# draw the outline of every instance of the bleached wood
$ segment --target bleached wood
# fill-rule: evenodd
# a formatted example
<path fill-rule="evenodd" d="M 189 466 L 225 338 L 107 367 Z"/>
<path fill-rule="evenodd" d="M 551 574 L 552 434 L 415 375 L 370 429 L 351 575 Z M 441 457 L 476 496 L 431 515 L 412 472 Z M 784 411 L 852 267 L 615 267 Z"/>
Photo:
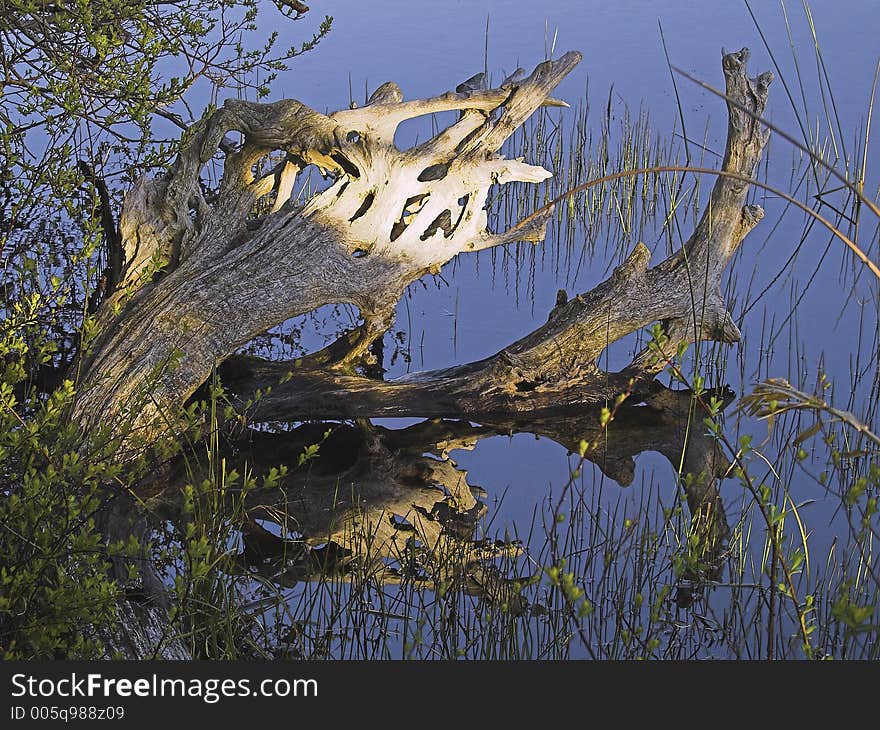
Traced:
<path fill-rule="evenodd" d="M 293 378 L 279 384 L 292 369 L 292 364 L 233 357 L 224 366 L 225 381 L 245 400 L 275 384 L 271 393 L 264 396 L 252 416 L 263 420 L 308 418 L 391 416 L 470 417 L 476 420 L 579 408 L 612 402 L 621 392 L 639 394 L 676 354 L 679 346 L 701 338 L 736 343 L 741 335 L 725 305 L 720 286 L 724 269 L 741 242 L 764 215 L 761 207 L 746 204 L 748 186 L 737 179 L 718 176 L 705 211 L 683 249 L 651 268 L 651 251 L 640 242 L 604 283 L 555 307 L 547 323 L 486 359 L 383 382 L 307 364 Z M 755 118 L 763 115 L 771 77 L 767 73 L 753 80 L 746 76 L 747 49 L 723 57 L 728 95 L 735 101 L 727 106 L 731 116 L 723 169 L 751 177 L 768 137 Z M 647 348 L 620 372 L 604 372 L 599 359 L 610 343 L 655 322 L 662 322 L 667 341 L 659 348 Z M 507 241 L 503 234 L 472 242 L 474 249 Z M 511 238 L 528 238 L 528 231 L 521 229 L 510 234 Z M 753 114 L 743 112 L 737 104 L 744 104 Z M 533 221 L 540 231 L 544 221 Z"/>
<path fill-rule="evenodd" d="M 436 272 L 459 253 L 517 240 L 538 240 L 544 236 L 541 224 L 496 235 L 486 229 L 485 201 L 491 186 L 512 181 L 537 182 L 550 174 L 521 160 L 504 160 L 497 152 L 503 142 L 534 110 L 549 102 L 549 93 L 582 57 L 572 51 L 556 61 L 541 63 L 529 77 L 497 89 L 464 89 L 427 100 L 403 101 L 398 86 L 388 83 L 378 89 L 367 106 L 323 115 L 292 99 L 265 104 L 231 100 L 196 126 L 167 176 L 139 180 L 126 197 L 122 219 L 123 241 L 128 258 L 122 286 L 99 311 L 99 335 L 82 358 L 74 416 L 87 433 L 103 423 L 121 430 L 133 425 L 144 438 L 175 430 L 170 414 L 205 380 L 214 365 L 261 332 L 289 318 L 331 303 L 354 303 L 365 320 L 364 336 L 351 353 L 355 357 L 390 324 L 396 304 L 408 285 L 427 273 Z M 407 118 L 443 110 L 464 111 L 452 137 L 441 133 L 434 141 L 410 150 L 397 150 L 392 139 L 397 126 Z M 225 152 L 223 178 L 209 206 L 200 193 L 200 171 L 231 131 L 242 134 L 242 148 Z M 289 200 L 298 163 L 316 165 L 337 180 L 298 209 Z M 275 151 L 286 154 L 286 164 L 255 180 L 254 167 Z M 268 216 L 253 218 L 254 205 L 274 190 L 276 197 Z"/>

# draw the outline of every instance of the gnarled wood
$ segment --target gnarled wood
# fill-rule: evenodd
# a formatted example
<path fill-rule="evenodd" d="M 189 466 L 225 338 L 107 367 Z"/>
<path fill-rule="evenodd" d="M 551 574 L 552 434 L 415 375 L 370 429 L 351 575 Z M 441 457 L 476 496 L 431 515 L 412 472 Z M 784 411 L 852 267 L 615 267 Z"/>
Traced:
<path fill-rule="evenodd" d="M 129 258 L 121 289 L 103 306 L 101 333 L 84 359 L 74 416 L 87 428 L 126 416 L 150 436 L 172 427 L 162 411 L 173 412 L 224 358 L 256 334 L 295 315 L 334 301 L 360 306 L 366 324 L 335 365 L 357 358 L 389 326 L 394 306 L 408 284 L 463 251 L 541 236 L 549 210 L 520 229 L 497 235 L 486 233 L 483 203 L 492 182 L 542 179 L 547 171 L 497 156 L 498 148 L 581 58 L 572 53 L 540 65 L 529 78 L 492 90 L 466 89 L 428 100 L 405 103 L 395 85 L 381 86 L 368 106 L 324 116 L 293 100 L 266 105 L 234 101 L 203 121 L 165 179 L 140 181 L 127 199 L 121 227 Z M 605 283 L 556 307 L 548 323 L 486 360 L 384 383 L 344 374 L 338 369 L 303 369 L 261 403 L 262 418 L 398 415 L 447 416 L 534 412 L 566 405 L 594 404 L 635 388 L 663 368 L 680 343 L 705 338 L 734 342 L 740 337 L 720 294 L 721 273 L 742 239 L 764 214 L 757 206 L 744 206 L 748 185 L 737 179 L 719 176 L 701 220 L 683 249 L 651 269 L 649 250 L 641 243 Z M 255 224 L 247 221 L 258 195 L 291 189 L 291 166 L 315 163 L 339 175 L 334 185 L 297 210 L 288 201 Z M 747 176 L 753 173 L 768 136 L 754 118 L 732 103 L 723 170 Z M 657 320 L 666 328 L 665 357 L 646 350 L 620 373 L 603 373 L 596 363 L 608 344 Z M 746 77 L 747 49 L 723 57 L 728 96 L 760 117 L 763 112 L 771 76 Z M 412 115 L 447 109 L 464 110 L 460 120 L 424 144 L 402 153 L 393 146 L 393 130 Z M 198 190 L 198 172 L 230 130 L 243 132 L 243 148 L 228 155 L 217 200 L 209 207 Z M 290 363 L 240 362 L 230 365 L 239 394 L 278 383 L 294 368 Z M 252 171 L 259 158 L 275 148 L 287 153 L 281 170 L 255 180 Z M 147 252 L 170 271 L 153 280 L 145 263 Z M 496 119 L 485 114 L 504 104 Z"/>
<path fill-rule="evenodd" d="M 363 348 L 390 325 L 395 305 L 409 284 L 429 272 L 435 272 L 457 254 L 518 240 L 540 241 L 550 211 L 521 230 L 498 234 L 487 232 L 484 206 L 489 188 L 496 183 L 543 180 L 551 174 L 542 168 L 503 158 L 497 151 L 505 140 L 538 106 L 557 103 L 548 94 L 580 60 L 580 53 L 569 53 L 556 61 L 541 63 L 529 77 L 492 90 L 466 90 L 406 103 L 395 85 L 383 85 L 366 107 L 325 116 L 292 99 L 266 104 L 232 100 L 200 122 L 165 178 L 140 180 L 126 198 L 120 226 L 127 261 L 119 290 L 102 305 L 98 337 L 82 357 L 74 417 L 87 432 L 109 422 L 120 431 L 129 422 L 148 438 L 173 428 L 168 416 L 203 382 L 215 365 L 259 333 L 290 318 L 327 304 L 345 302 L 358 306 L 367 325 Z M 392 144 L 395 127 L 409 117 L 455 109 L 464 111 L 460 120 L 431 140 L 411 150 L 401 151 Z M 243 134 L 242 148 L 226 154 L 222 181 L 215 199 L 208 203 L 200 191 L 199 172 L 231 130 Z M 287 199 L 297 167 L 312 163 L 336 177 L 334 184 L 298 209 Z M 282 167 L 258 178 L 260 160 L 274 151 L 285 153 Z M 258 199 L 275 191 L 271 214 L 258 219 L 252 214 Z"/>
<path fill-rule="evenodd" d="M 581 58 L 572 52 L 556 61 L 540 64 L 528 78 L 517 72 L 497 89 L 483 89 L 479 77 L 438 98 L 405 102 L 396 84 L 382 85 L 364 108 L 323 115 L 292 99 L 266 105 L 232 100 L 194 127 L 173 166 L 163 178 L 139 180 L 126 198 L 119 226 L 126 261 L 117 288 L 99 309 L 97 334 L 77 362 L 77 394 L 72 414 L 87 439 L 106 429 L 125 435 L 130 448 L 175 431 L 174 413 L 221 362 L 223 379 L 245 403 L 257 389 L 273 388 L 252 414 L 257 419 L 353 418 L 387 415 L 465 417 L 501 427 L 523 416 L 601 405 L 623 393 L 646 399 L 653 378 L 683 344 L 706 338 L 735 343 L 740 334 L 726 309 L 720 289 L 722 272 L 739 244 L 764 213 L 745 204 L 748 185 L 739 179 L 719 177 L 701 220 L 683 249 L 651 269 L 649 250 L 640 243 L 605 283 L 556 306 L 546 324 L 485 360 L 383 382 L 353 375 L 350 367 L 390 325 L 396 304 L 410 282 L 439 269 L 457 254 L 521 240 L 541 241 L 551 209 L 506 232 L 488 232 L 484 206 L 490 186 L 513 181 L 538 182 L 550 174 L 542 168 L 498 155 L 502 143 L 541 104 L 560 104 L 548 95 Z M 230 357 L 243 343 L 286 320 L 330 303 L 352 303 L 360 308 L 364 325 L 299 365 Z M 768 137 L 754 118 L 762 115 L 771 76 L 746 77 L 747 49 L 723 57 L 730 121 L 723 170 L 748 177 L 753 173 Z M 665 338 L 618 373 L 602 372 L 598 358 L 610 343 L 653 322 L 662 322 Z M 460 110 L 460 119 L 432 139 L 406 152 L 393 146 L 394 129 L 406 118 L 445 110 Z M 298 171 L 312 163 L 336 178 L 330 187 L 298 208 L 291 197 Z M 690 501 L 695 514 L 722 515 L 720 501 L 708 475 L 718 476 L 720 462 L 685 456 L 707 466 Z M 220 150 L 225 157 L 220 190 L 208 201 L 201 191 L 200 170 Z M 132 654 L 139 654 L 137 618 L 129 611 Z M 263 162 L 275 152 L 282 159 L 266 173 Z M 244 142 L 236 149 L 228 133 L 240 132 Z M 432 533 L 427 522 L 421 528 L 430 541 Z M 161 608 L 150 608 L 149 625 Z"/>

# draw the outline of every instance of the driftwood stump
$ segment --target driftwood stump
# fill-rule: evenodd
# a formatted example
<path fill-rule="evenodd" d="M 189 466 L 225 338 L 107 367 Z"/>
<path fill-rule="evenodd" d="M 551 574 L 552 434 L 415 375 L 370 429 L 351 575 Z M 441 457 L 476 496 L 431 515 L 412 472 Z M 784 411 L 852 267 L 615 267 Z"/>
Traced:
<path fill-rule="evenodd" d="M 501 144 L 540 105 L 554 102 L 547 95 L 581 58 L 570 52 L 557 61 L 543 63 L 528 77 L 491 90 L 463 90 L 431 99 L 405 102 L 395 84 L 383 84 L 366 107 L 324 116 L 293 100 L 266 104 L 232 101 L 200 123 L 166 177 L 140 180 L 126 198 L 120 226 L 127 260 L 117 290 L 101 305 L 97 336 L 82 358 L 74 416 L 86 432 L 100 424 L 134 424 L 153 437 L 173 427 L 169 417 L 224 360 L 229 382 L 242 395 L 288 380 L 261 403 L 260 418 L 395 416 L 447 416 L 528 413 L 602 402 L 656 375 L 667 363 L 646 350 L 620 373 L 602 372 L 598 358 L 609 344 L 653 322 L 663 322 L 670 358 L 680 343 L 709 338 L 734 343 L 740 336 L 720 293 L 722 271 L 745 236 L 764 215 L 760 207 L 744 205 L 749 186 L 740 179 L 719 176 L 701 220 L 682 250 L 650 269 L 650 251 L 640 243 L 606 282 L 558 307 L 548 323 L 486 360 L 384 382 L 352 376 L 349 367 L 390 324 L 394 308 L 408 285 L 461 253 L 520 240 L 540 241 L 551 211 L 499 235 L 487 232 L 484 205 L 491 184 L 546 179 L 547 170 L 498 155 Z M 358 305 L 365 324 L 310 363 L 266 362 L 232 356 L 242 344 L 291 317 L 340 301 Z M 750 177 L 768 137 L 752 115 L 729 103 L 729 130 L 722 170 Z M 723 58 L 728 95 L 755 115 L 762 115 L 771 75 L 746 77 L 747 49 Z M 420 146 L 401 152 L 393 144 L 394 129 L 408 117 L 452 109 L 463 110 L 459 121 Z M 232 129 L 244 134 L 241 148 L 227 153 L 220 191 L 209 205 L 199 188 L 200 171 Z M 305 164 L 316 164 L 338 176 L 332 186 L 296 209 L 289 200 L 296 171 Z M 282 165 L 259 178 L 253 175 L 259 161 L 275 149 L 287 155 Z M 265 195 L 274 196 L 270 214 L 255 219 L 254 205 Z"/>
<path fill-rule="evenodd" d="M 413 416 L 466 419 L 501 428 L 561 411 L 587 413 L 624 395 L 634 404 L 651 398 L 653 379 L 684 345 L 706 338 L 733 343 L 741 337 L 721 294 L 722 273 L 739 244 L 764 215 L 760 207 L 746 205 L 749 183 L 769 135 L 755 119 L 763 114 L 772 74 L 747 78 L 748 49 L 723 56 L 730 121 L 722 170 L 734 175 L 717 179 L 701 219 L 682 249 L 651 268 L 649 249 L 640 242 L 606 282 L 557 306 L 546 324 L 484 360 L 384 381 L 358 375 L 353 368 L 390 326 L 396 305 L 408 286 L 424 275 L 437 272 L 456 255 L 518 241 L 541 242 L 552 208 L 505 232 L 488 232 L 485 205 L 490 187 L 514 181 L 538 182 L 551 176 L 545 169 L 498 153 L 505 140 L 541 105 L 564 105 L 549 94 L 582 58 L 576 51 L 539 65 L 530 76 L 518 71 L 496 89 L 485 89 L 480 75 L 442 96 L 409 102 L 390 81 L 376 90 L 366 107 L 323 115 L 292 99 L 266 104 L 229 100 L 190 130 L 173 165 L 163 177 L 140 179 L 125 197 L 118 231 L 125 258 L 108 280 L 117 283 L 98 309 L 96 332 L 76 362 L 77 394 L 71 414 L 87 440 L 106 433 L 123 435 L 122 460 L 152 441 L 176 436 L 178 411 L 219 365 L 222 382 L 245 404 L 259 390 L 265 393 L 249 416 L 265 421 Z M 364 323 L 329 347 L 297 362 L 274 362 L 235 354 L 249 340 L 290 318 L 336 302 L 357 305 Z M 640 354 L 621 372 L 604 372 L 599 364 L 604 349 L 623 336 L 659 321 L 664 341 Z M 431 139 L 404 152 L 393 145 L 395 129 L 407 118 L 457 109 L 460 119 Z M 309 164 L 334 177 L 333 185 L 298 207 L 292 197 L 296 176 Z M 721 507 L 713 481 L 720 471 L 707 461 L 703 494 L 690 500 L 694 512 Z M 202 170 L 214 158 L 222 158 L 223 175 L 216 193 L 205 194 Z M 240 133 L 238 145 L 227 134 Z"/>

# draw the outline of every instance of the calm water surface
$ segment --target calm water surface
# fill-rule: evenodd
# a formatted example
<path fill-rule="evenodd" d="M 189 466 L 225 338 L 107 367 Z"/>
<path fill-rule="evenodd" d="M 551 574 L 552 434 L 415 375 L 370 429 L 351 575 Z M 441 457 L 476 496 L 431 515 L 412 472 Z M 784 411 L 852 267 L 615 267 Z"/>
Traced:
<path fill-rule="evenodd" d="M 277 96 L 291 96 L 322 110 L 334 111 L 362 98 L 386 80 L 396 80 L 408 98 L 442 93 L 484 68 L 488 21 L 488 71 L 496 82 L 519 65 L 529 69 L 549 55 L 580 49 L 585 59 L 554 93 L 575 107 L 590 98 L 590 123 L 597 131 L 608 99 L 617 121 L 627 106 L 636 114 L 643 107 L 655 132 L 684 151 L 676 96 L 661 37 L 661 26 L 671 62 L 717 87 L 723 86 L 719 51 L 750 47 L 752 76 L 770 68 L 781 73 L 793 97 L 798 116 L 779 77 L 772 87 L 767 115 L 776 124 L 800 137 L 797 116 L 806 119 L 832 163 L 850 170 L 864 142 L 865 117 L 879 51 L 880 21 L 876 3 L 865 0 L 815 0 L 810 6 L 826 67 L 818 68 L 809 23 L 799 2 L 787 3 L 790 35 L 780 3 L 757 0 L 751 4 L 778 66 L 777 70 L 745 3 L 712 1 L 528 2 L 474 0 L 414 3 L 402 0 L 368 3 L 340 0 L 326 5 L 313 2 L 313 13 L 333 14 L 335 28 L 317 50 L 301 58 L 275 86 Z M 820 371 L 829 373 L 835 401 L 876 426 L 878 284 L 856 268 L 840 243 L 815 226 L 801 245 L 807 220 L 784 209 L 784 202 L 756 191 L 753 199 L 767 209 L 766 220 L 750 235 L 729 267 L 725 293 L 744 340 L 727 352 L 725 372 L 717 378 L 741 394 L 765 377 L 784 377 L 810 391 Z M 413 288 L 398 310 L 397 328 L 405 332 L 409 362 L 398 357 L 387 377 L 487 357 L 544 322 L 560 287 L 571 293 L 586 291 L 606 277 L 609 268 L 637 239 L 623 236 L 623 246 L 599 246 L 577 267 L 583 244 L 555 239 L 553 231 L 542 248 L 510 247 L 504 253 L 461 256 L 439 279 Z M 487 494 L 490 521 L 486 534 L 525 533 L 550 492 L 557 493 L 569 480 L 574 463 L 566 448 L 550 439 L 521 434 L 483 439 L 474 449 L 453 451 L 452 457 Z M 818 447 L 801 469 L 788 467 L 775 478 L 772 466 L 791 459 L 791 448 L 772 439 L 761 448 L 767 459 L 761 473 L 775 489 L 787 488 L 809 522 L 811 546 L 819 556 L 842 534 L 838 505 L 809 474 L 821 471 L 825 453 Z M 601 489 L 603 509 L 638 519 L 648 492 L 666 506 L 675 502 L 677 477 L 674 465 L 654 452 L 638 456 L 633 484 L 624 491 L 590 468 L 577 480 L 582 490 Z M 727 128 L 722 101 L 679 76 L 676 80 L 692 155 L 708 166 L 719 165 Z M 770 184 L 792 191 L 807 168 L 800 154 L 778 137 L 768 147 L 769 164 L 760 171 Z M 765 424 L 730 416 L 726 425 L 733 440 L 747 432 L 759 443 L 767 437 Z M 734 480 L 726 480 L 721 489 L 732 523 L 742 511 L 744 489 Z M 657 262 L 668 254 L 660 220 L 642 233 Z M 431 134 L 430 121 L 424 120 L 401 129 L 401 145 Z M 876 221 L 869 221 L 858 237 L 877 261 Z M 869 155 L 866 193 L 877 191 L 877 154 Z M 554 110 L 550 118 L 571 126 L 575 112 Z M 808 175 L 796 196 L 806 199 L 817 192 Z M 294 26 L 300 38 L 316 19 L 307 18 Z M 836 207 L 846 203 L 840 193 L 828 193 L 826 200 Z M 625 360 L 631 342 L 619 345 L 612 356 Z M 411 420 L 383 425 L 401 427 L 417 421 Z M 828 112 L 831 87 L 836 111 Z"/>

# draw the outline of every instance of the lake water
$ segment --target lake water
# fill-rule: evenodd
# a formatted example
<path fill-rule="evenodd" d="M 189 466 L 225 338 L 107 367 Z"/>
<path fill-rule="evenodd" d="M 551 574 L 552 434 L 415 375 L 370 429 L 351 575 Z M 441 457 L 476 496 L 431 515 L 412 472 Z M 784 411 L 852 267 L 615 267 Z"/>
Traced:
<path fill-rule="evenodd" d="M 810 23 L 801 2 L 751 2 L 760 31 L 744 2 L 686 1 L 587 3 L 546 0 L 540 3 L 478 0 L 413 3 L 397 0 L 369 3 L 340 0 L 326 6 L 335 19 L 331 35 L 276 82 L 274 97 L 292 96 L 324 112 L 344 108 L 389 79 L 398 82 L 407 98 L 440 94 L 485 67 L 496 83 L 519 65 L 529 69 L 548 56 L 579 49 L 585 60 L 553 93 L 571 104 L 572 110 L 553 110 L 548 117 L 570 129 L 578 106 L 590 99 L 589 125 L 597 131 L 610 98 L 614 129 L 627 109 L 648 113 L 650 129 L 684 154 L 680 114 L 684 120 L 692 156 L 706 166 L 720 165 L 727 125 L 723 101 L 669 70 L 662 41 L 672 63 L 716 87 L 723 87 L 719 52 L 749 46 L 751 76 L 769 69 L 776 73 L 766 116 L 801 140 L 800 119 L 829 162 L 852 175 L 860 166 L 870 94 L 880 50 L 880 20 L 876 3 L 865 0 L 816 0 L 809 5 L 822 54 L 818 63 Z M 742 394 L 766 377 L 782 377 L 811 393 L 821 372 L 828 373 L 833 401 L 877 429 L 878 283 L 829 233 L 775 197 L 756 190 L 752 196 L 768 213 L 729 266 L 725 294 L 744 339 L 721 356 L 716 381 Z M 512 246 L 507 251 L 460 257 L 444 271 L 443 278 L 413 287 L 399 308 L 397 323 L 408 358 L 398 357 L 385 377 L 481 359 L 545 322 L 559 288 L 582 293 L 599 283 L 638 239 L 609 227 L 606 235 L 622 245 L 598 245 L 583 256 L 587 233 L 579 228 L 563 241 L 556 227 L 542 247 Z M 486 536 L 526 535 L 554 512 L 547 495 L 560 496 L 578 461 L 556 440 L 521 434 L 481 439 L 474 448 L 454 450 L 451 458 L 488 494 Z M 691 607 L 672 583 L 668 601 L 680 598 L 669 614 L 663 647 L 677 630 L 694 633 L 667 656 L 750 656 L 764 653 L 762 642 L 736 639 L 730 606 L 747 605 L 760 618 L 768 594 L 745 585 L 744 575 L 761 580 L 762 542 L 749 495 L 737 480 L 727 479 L 720 486 L 730 522 L 746 556 L 756 563 L 736 581 L 729 575 Z M 806 594 L 841 577 L 818 566 L 837 545 L 842 556 L 850 534 L 839 500 L 816 479 L 830 459 L 821 437 L 805 440 L 806 460 L 795 460 L 791 436 L 814 422 L 806 414 L 801 421 L 783 421 L 753 459 L 755 480 L 767 484 L 780 505 L 787 493 L 800 510 L 814 563 L 800 573 L 797 586 Z M 572 524 L 577 508 L 565 509 L 568 531 L 585 530 L 585 514 L 604 515 L 610 523 L 649 522 L 677 502 L 677 465 L 653 451 L 638 455 L 632 484 L 624 490 L 589 467 L 573 482 L 591 506 Z M 819 190 L 804 157 L 783 139 L 773 137 L 760 176 L 810 204 L 822 190 L 825 214 L 853 235 L 854 228 L 836 215 L 834 207 L 851 216 L 852 202 L 822 175 Z M 669 581 L 668 564 L 640 574 L 630 563 L 603 570 L 585 567 L 587 546 L 597 544 L 592 535 L 581 544 L 567 533 L 568 566 L 580 566 L 584 587 L 597 612 L 608 610 L 609 635 L 589 634 L 596 646 L 627 655 L 621 598 L 597 587 L 614 572 Z M 749 433 L 756 445 L 767 439 L 766 423 L 735 414 L 732 406 L 725 425 L 732 442 Z M 864 211 L 857 238 L 873 261 L 878 259 L 877 221 Z M 661 219 L 641 232 L 657 263 L 668 254 Z M 310 33 L 325 5 L 314 2 L 312 13 L 284 34 L 294 41 Z M 781 621 L 780 653 L 798 654 L 791 615 Z M 431 134 L 430 119 L 404 127 L 398 141 L 404 145 Z M 873 198 L 878 190 L 877 153 L 869 151 L 864 192 Z M 546 559 L 544 530 L 537 529 L 530 544 L 532 567 Z M 558 655 L 588 656 L 576 639 L 554 650 Z M 785 531 L 796 545 L 801 531 L 791 517 Z M 618 345 L 611 357 L 625 359 L 633 339 Z M 817 643 L 830 647 L 835 637 L 823 634 Z M 418 421 L 380 423 L 398 429 Z M 687 177 L 682 188 L 692 190 L 695 180 Z M 685 238 L 690 219 L 680 216 Z M 712 182 L 703 180 L 703 199 Z M 638 589 L 626 593 L 631 604 Z M 617 607 L 601 606 L 604 597 Z"/>

